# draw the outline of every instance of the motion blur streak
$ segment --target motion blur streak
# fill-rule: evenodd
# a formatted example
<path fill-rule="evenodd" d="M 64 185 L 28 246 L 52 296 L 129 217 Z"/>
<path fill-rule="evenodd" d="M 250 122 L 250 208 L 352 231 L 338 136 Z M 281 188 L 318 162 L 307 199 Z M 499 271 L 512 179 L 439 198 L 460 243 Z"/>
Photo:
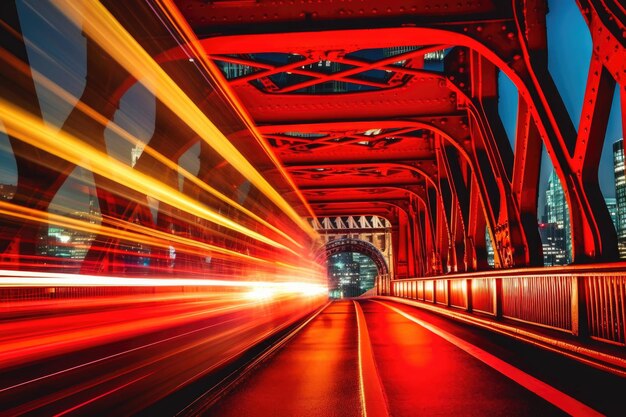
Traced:
<path fill-rule="evenodd" d="M 86 0 L 80 1 L 54 0 L 53 3 L 63 12 L 75 22 L 82 22 L 84 31 L 133 76 L 153 92 L 158 99 L 175 113 L 209 145 L 282 210 L 311 237 L 317 237 L 317 232 L 304 220 L 296 212 L 285 200 L 251 164 L 157 63 L 120 24 L 100 2 Z"/>
<path fill-rule="evenodd" d="M 167 18 L 173 30 L 177 32 L 181 39 L 180 47 L 187 52 L 189 58 L 200 64 L 205 74 L 213 79 L 218 78 L 222 79 L 221 73 L 214 63 L 210 60 L 192 29 L 172 0 L 154 0 L 160 9 Z M 280 173 L 288 182 L 311 217 L 315 218 L 316 216 L 312 208 L 299 189 L 295 184 L 292 177 L 284 168 L 271 149 L 268 144 L 262 137 L 248 113 L 237 98 L 228 83 L 223 81 L 215 83 L 228 99 L 228 100 L 247 127 L 253 134 L 258 143 L 272 161 Z"/>
<path fill-rule="evenodd" d="M 217 246 L 178 236 L 172 235 L 129 222 L 122 222 L 125 228 L 135 230 L 135 232 L 127 230 L 121 230 L 59 215 L 26 208 L 10 203 L 0 201 L 0 213 L 9 216 L 24 220 L 59 226 L 81 231 L 99 234 L 119 238 L 124 238 L 155 247 L 167 248 L 173 243 L 179 243 L 178 249 L 187 253 L 195 253 L 192 248 L 198 249 L 245 260 L 264 264 L 272 261 L 258 258 Z"/>
<path fill-rule="evenodd" d="M 47 2 L 27 1 L 16 3 L 0 20 L 0 28 L 14 40 L 10 48 L 0 47 L 0 75 L 7 75 L 0 99 L 0 151 L 15 159 L 16 175 L 0 204 L 0 415 L 129 415 L 187 404 L 267 346 L 327 301 L 325 267 L 315 262 L 320 243 L 318 234 L 301 215 L 313 214 L 288 175 L 262 140 L 238 102 L 222 98 L 224 87 L 201 49 L 191 51 L 198 63 L 168 74 L 139 44 L 152 35 L 163 48 L 197 42 L 170 2 L 133 3 L 143 6 L 146 25 L 122 27 L 123 17 L 94 0 L 52 0 L 54 7 Z M 32 32 L 59 35 L 59 43 L 41 39 Z M 37 57 L 56 69 L 37 64 Z M 258 144 L 244 128 L 249 127 Z"/>
<path fill-rule="evenodd" d="M 90 286 L 161 287 L 181 287 L 185 286 L 196 287 L 241 287 L 252 290 L 260 288 L 267 288 L 284 293 L 300 293 L 304 295 L 323 295 L 327 290 L 326 286 L 307 281 L 300 282 L 288 281 L 283 282 L 277 281 L 266 282 L 262 281 L 230 280 L 170 278 L 141 278 L 113 277 L 98 275 L 85 275 L 4 270 L 0 270 L 0 287 L 25 286 L 50 286 L 54 287 L 63 286 Z"/>
<path fill-rule="evenodd" d="M 6 50 L 0 49 L 0 60 L 20 71 L 26 74 L 31 73 L 34 80 L 57 97 L 67 103 L 75 103 L 75 107 L 83 113 L 101 125 L 109 129 L 134 146 L 141 144 L 144 145 L 142 141 L 112 121 L 110 121 L 97 111 L 79 100 L 77 97 L 71 94 L 34 69 L 29 68 L 25 63 L 8 54 Z M 240 211 L 256 221 L 280 235 L 291 242 L 298 247 L 303 246 L 286 233 L 265 220 L 253 212 L 230 198 L 186 170 L 173 161 L 169 159 L 149 146 L 145 146 L 143 151 L 168 168 L 178 172 L 185 178 L 205 191 Z"/>
<path fill-rule="evenodd" d="M 147 175 L 143 174 L 97 150 L 68 133 L 51 128 L 36 118 L 0 98 L 0 119 L 12 121 L 5 124 L 9 133 L 23 141 L 92 171 L 154 198 L 202 218 L 253 238 L 276 248 L 287 250 L 295 254 L 297 253 L 286 246 L 249 229 L 213 211 L 178 191 Z"/>
<path fill-rule="evenodd" d="M 1 271 L 2 285 L 18 286 L 28 282 L 34 285 L 57 290 L 57 296 L 61 297 L 60 287 L 85 288 L 91 285 L 134 288 L 147 285 L 154 293 L 134 295 L 73 300 L 24 301 L 6 304 L 9 308 L 0 310 L 0 415 L 17 415 L 34 411 L 48 415 L 55 415 L 79 409 L 87 415 L 95 410 L 105 410 L 112 415 L 125 415 L 135 413 L 186 385 L 206 375 L 271 334 L 294 322 L 324 301 L 326 288 L 307 282 L 275 283 L 271 282 L 174 279 L 135 279 L 95 276 L 76 276 L 69 274 L 44 274 Z"/>

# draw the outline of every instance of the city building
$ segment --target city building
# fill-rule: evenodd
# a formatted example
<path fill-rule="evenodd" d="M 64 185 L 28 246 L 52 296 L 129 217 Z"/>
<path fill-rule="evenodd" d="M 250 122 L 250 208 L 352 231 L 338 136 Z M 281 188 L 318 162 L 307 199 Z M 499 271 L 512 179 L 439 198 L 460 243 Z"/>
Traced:
<path fill-rule="evenodd" d="M 563 265 L 568 263 L 568 255 L 565 248 L 565 229 L 561 227 L 556 223 L 539 223 L 539 231 L 542 243 L 544 266 L 550 266 Z"/>
<path fill-rule="evenodd" d="M 359 278 L 360 272 L 359 263 L 354 261 L 352 252 L 343 252 L 334 255 L 328 259 L 329 289 L 333 298 L 352 297 L 360 295 L 359 290 Z"/>
<path fill-rule="evenodd" d="M 378 271 L 376 265 L 369 256 L 354 252 L 342 252 L 334 255 L 329 258 L 327 267 L 329 280 L 329 294 L 331 298 L 355 297 L 360 295 L 374 287 Z"/>
<path fill-rule="evenodd" d="M 145 147 L 145 144 L 139 143 L 136 146 L 131 149 L 131 167 L 135 166 Z"/>
<path fill-rule="evenodd" d="M 614 167 L 615 189 L 615 195 L 617 214 L 616 229 L 617 233 L 618 247 L 620 258 L 626 258 L 626 176 L 624 162 L 624 150 L 623 139 L 620 139 L 613 144 L 613 159 Z"/>
<path fill-rule="evenodd" d="M 359 265 L 360 276 L 359 277 L 359 290 L 361 294 L 365 292 L 374 287 L 378 273 L 378 269 L 375 263 L 369 256 L 358 253 L 354 253 L 353 258 Z"/>
<path fill-rule="evenodd" d="M 257 70 L 253 67 L 247 65 L 229 62 L 223 61 L 217 61 L 219 67 L 222 71 L 227 79 L 233 79 L 245 76 L 249 74 L 253 73 Z"/>
<path fill-rule="evenodd" d="M 434 71 L 443 71 L 443 62 L 446 54 L 446 50 L 439 50 L 427 53 L 423 55 L 424 63 L 424 69 Z M 383 49 L 383 53 L 385 57 L 392 57 L 396 55 L 399 55 L 418 50 L 420 47 L 412 46 L 405 46 L 403 47 L 392 47 Z M 404 65 L 407 60 L 401 60 L 394 64 L 398 65 Z"/>
<path fill-rule="evenodd" d="M 571 261 L 572 246 L 570 228 L 569 210 L 563 189 L 559 179 L 554 170 L 549 178 L 545 201 L 544 220 L 543 224 L 553 224 L 554 226 L 549 226 L 546 232 L 545 238 L 551 237 L 548 241 L 544 240 L 544 236 L 542 236 L 542 244 L 548 243 L 549 247 L 544 247 L 544 264 L 546 261 L 546 249 L 550 253 L 554 253 L 554 261 L 560 265 L 569 264 Z M 564 256 L 557 255 L 560 251 L 564 251 Z M 557 229 L 552 232 L 551 227 Z"/>
<path fill-rule="evenodd" d="M 96 235 L 85 231 L 67 228 L 51 224 L 47 227 L 44 227 L 38 239 L 38 255 L 43 257 L 46 262 L 60 263 L 67 265 L 76 265 L 85 258 Z M 55 210 L 50 210 L 51 213 L 72 219 L 80 220 L 87 223 L 95 224 L 100 222 L 100 215 L 96 207 L 95 198 L 90 194 L 88 211 L 76 211 L 70 212 Z"/>
<path fill-rule="evenodd" d="M 607 197 L 609 198 L 605 198 L 606 205 L 610 215 L 612 221 L 617 232 L 618 231 L 619 232 L 618 214 L 616 198 L 612 197 Z"/>

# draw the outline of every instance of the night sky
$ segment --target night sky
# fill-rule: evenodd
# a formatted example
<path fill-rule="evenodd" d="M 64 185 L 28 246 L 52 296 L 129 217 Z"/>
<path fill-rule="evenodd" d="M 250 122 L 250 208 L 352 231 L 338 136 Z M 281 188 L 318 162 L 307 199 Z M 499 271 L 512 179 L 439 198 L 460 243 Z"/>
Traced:
<path fill-rule="evenodd" d="M 85 43 L 80 30 L 71 24 L 53 7 L 41 0 L 21 0 L 18 4 L 24 34 L 38 49 L 31 46 L 28 50 L 29 58 L 33 67 L 77 97 L 81 94 L 85 81 Z M 548 29 L 549 69 L 563 98 L 569 113 L 577 127 L 580 117 L 591 51 L 591 36 L 574 0 L 550 0 L 550 11 L 547 17 Z M 149 140 L 154 130 L 154 97 L 141 86 L 136 86 L 126 94 L 115 117 L 115 121 L 142 140 Z M 600 184 L 605 197 L 614 197 L 614 186 L 612 156 L 612 143 L 622 137 L 619 109 L 619 93 L 617 88 L 609 121 L 603 154 L 599 169 Z M 500 113 L 509 138 L 513 146 L 516 119 L 517 91 L 507 77 L 500 74 Z M 37 88 L 45 121 L 59 127 L 72 109 L 71 104 L 61 102 L 42 88 Z M 0 131 L 0 183 L 16 183 L 15 163 L 6 136 Z M 109 131 L 106 136 L 109 153 L 130 164 L 130 145 Z M 539 214 L 543 211 L 545 190 L 552 165 L 544 152 L 539 201 Z M 65 195 L 62 199 L 71 198 L 72 190 L 77 188 L 73 178 L 60 193 Z M 90 180 L 90 173 L 82 172 L 78 176 L 88 184 Z M 85 204 L 87 200 L 83 197 L 80 204 Z"/>

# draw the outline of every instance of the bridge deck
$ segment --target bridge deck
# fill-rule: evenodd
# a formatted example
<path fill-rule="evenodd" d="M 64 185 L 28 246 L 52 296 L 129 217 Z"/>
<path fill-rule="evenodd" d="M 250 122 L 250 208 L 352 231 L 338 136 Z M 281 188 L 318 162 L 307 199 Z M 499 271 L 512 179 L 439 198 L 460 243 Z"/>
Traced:
<path fill-rule="evenodd" d="M 302 416 L 339 416 L 384 415 L 403 416 L 426 415 L 505 415 L 509 416 L 540 415 L 599 415 L 598 410 L 608 414 L 618 412 L 615 390 L 601 391 L 621 380 L 598 376 L 598 372 L 589 369 L 582 371 L 586 381 L 567 381 L 568 375 L 560 374 L 562 359 L 542 357 L 553 355 L 513 342 L 505 342 L 476 332 L 408 306 L 400 306 L 393 303 L 359 300 L 371 346 L 361 346 L 361 360 L 358 354 L 359 341 L 356 306 L 350 301 L 336 302 L 323 312 L 292 341 L 210 410 L 207 415 L 234 416 L 258 416 L 293 415 Z M 363 375 L 366 397 L 372 393 L 366 388 L 376 384 L 383 390 L 386 405 L 382 407 L 372 406 L 371 398 L 363 398 L 359 383 L 359 368 L 363 369 Z M 552 370 L 540 375 L 547 383 L 526 372 L 531 368 L 538 354 Z M 368 372 L 366 365 L 368 352 L 372 352 L 377 371 Z M 586 394 L 595 399 L 591 407 L 575 399 Z M 526 370 L 516 368 L 525 359 L 531 363 Z M 577 372 L 581 372 L 581 365 L 571 364 Z M 363 414 L 363 399 L 368 412 Z"/>

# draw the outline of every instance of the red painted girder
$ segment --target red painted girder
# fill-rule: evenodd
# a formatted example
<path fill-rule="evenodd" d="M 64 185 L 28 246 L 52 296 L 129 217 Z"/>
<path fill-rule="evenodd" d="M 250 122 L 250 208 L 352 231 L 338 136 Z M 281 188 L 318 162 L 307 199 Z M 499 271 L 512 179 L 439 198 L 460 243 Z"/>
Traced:
<path fill-rule="evenodd" d="M 450 256 L 450 250 L 453 246 L 452 221 L 455 205 L 454 199 L 447 174 L 444 164 L 442 155 L 439 148 L 442 146 L 442 140 L 439 139 L 435 142 L 438 168 L 438 193 L 437 218 L 437 238 L 438 250 L 442 260 L 442 264 L 446 266 L 446 272 L 449 263 L 455 261 Z"/>
<path fill-rule="evenodd" d="M 312 190 L 307 190 L 304 194 L 309 202 L 321 203 L 322 202 L 337 202 L 341 203 L 346 202 L 371 201 L 379 201 L 388 202 L 394 200 L 407 199 L 411 194 L 409 191 L 401 189 L 385 187 L 366 190 L 360 192 L 355 191 L 349 192 L 345 190 L 328 189 Z"/>
<path fill-rule="evenodd" d="M 400 66 L 390 65 L 396 62 L 421 58 L 428 53 L 444 49 L 447 45 L 436 45 L 422 48 L 415 51 L 411 51 L 374 61 L 366 61 L 348 58 L 344 56 L 354 51 L 348 50 L 330 54 L 325 51 L 297 51 L 301 54 L 306 53 L 309 58 L 288 64 L 272 66 L 249 59 L 244 59 L 227 55 L 212 55 L 211 58 L 215 60 L 246 65 L 260 70 L 247 75 L 229 80 L 232 85 L 240 85 L 253 80 L 267 77 L 271 75 L 284 72 L 306 76 L 312 78 L 307 80 L 295 83 L 281 88 L 277 87 L 271 91 L 265 91 L 271 94 L 283 94 L 293 92 L 308 87 L 330 81 L 338 81 L 369 86 L 385 88 L 397 86 L 404 83 L 400 80 L 395 80 L 393 77 L 386 82 L 375 82 L 360 78 L 354 78 L 353 76 L 372 70 L 379 70 L 404 75 L 427 76 L 429 72 L 409 66 Z M 312 70 L 306 67 L 322 60 L 329 60 L 333 62 L 353 66 L 353 68 L 327 74 Z"/>
<path fill-rule="evenodd" d="M 428 186 L 426 191 L 424 200 L 421 203 L 424 215 L 424 233 L 426 257 L 426 268 L 429 274 L 437 274 L 441 273 L 440 256 L 439 258 L 436 238 L 437 222 L 436 205 L 438 201 L 437 194 L 435 187 Z"/>
<path fill-rule="evenodd" d="M 431 160 L 409 161 L 409 160 L 394 162 L 389 162 L 383 160 L 372 162 L 352 162 L 344 161 L 340 163 L 333 164 L 327 163 L 314 163 L 303 165 L 287 165 L 286 168 L 292 175 L 297 176 L 297 172 L 303 170 L 319 169 L 340 170 L 347 170 L 351 171 L 363 169 L 376 169 L 382 172 L 391 171 L 397 171 L 401 170 L 409 172 L 414 176 L 421 177 L 434 187 L 437 173 L 436 168 L 435 161 Z"/>
<path fill-rule="evenodd" d="M 340 122 L 306 123 L 295 123 L 259 126 L 260 134 L 269 134 L 291 132 L 314 133 L 320 132 L 338 134 L 345 132 L 362 132 L 373 129 L 409 129 L 422 130 L 441 134 L 462 149 L 469 144 L 469 132 L 466 116 L 455 112 L 455 114 L 447 115 L 429 116 L 398 120 L 374 120 L 366 121 L 359 119 Z M 325 148 L 313 149 L 300 152 L 278 151 L 284 165 L 301 165 L 321 163 L 335 163 L 348 160 L 361 163 L 377 160 L 395 161 L 411 159 L 412 160 L 431 159 L 433 155 L 430 134 L 426 139 L 414 138 L 406 138 L 401 142 L 379 149 L 351 146 L 345 150 L 338 146 L 326 152 Z M 379 135 L 379 137 L 393 136 L 393 132 Z"/>
<path fill-rule="evenodd" d="M 386 219 L 389 220 L 390 206 L 385 204 L 360 204 L 362 203 L 347 204 L 340 206 L 330 203 L 322 203 L 320 204 L 312 205 L 315 209 L 318 216 L 323 217 L 328 216 L 333 217 L 337 216 L 360 215 L 377 215 Z"/>
<path fill-rule="evenodd" d="M 470 115 L 475 122 L 474 126 L 472 148 L 468 160 L 476 177 L 490 230 L 501 230 L 496 235 L 505 237 L 507 242 L 495 245 L 502 248 L 513 248 L 506 251 L 507 255 L 502 254 L 507 261 L 506 266 L 512 262 L 519 265 L 528 265 L 529 250 L 526 245 L 525 231 L 519 228 L 519 213 L 511 194 L 510 180 L 513 166 L 513 155 L 498 113 L 497 106 L 498 89 L 496 67 L 474 51 L 465 51 L 461 48 L 455 48 L 452 52 L 459 58 L 454 62 L 467 62 L 462 66 L 457 68 L 449 77 L 450 82 L 457 87 L 460 99 L 466 103 Z M 496 259 L 498 265 L 503 263 Z M 536 235 L 536 224 L 533 231 Z"/>
<path fill-rule="evenodd" d="M 314 186 L 321 183 L 325 186 L 337 186 L 341 184 L 352 185 L 356 185 L 360 183 L 383 184 L 393 185 L 395 183 L 406 185 L 416 184 L 415 185 L 423 184 L 424 180 L 421 174 L 416 174 L 415 171 L 403 168 L 371 167 L 364 167 L 358 168 L 355 165 L 351 166 L 336 166 L 332 168 L 310 168 L 305 170 L 301 169 L 295 170 L 289 167 L 288 170 L 301 189 L 307 187 Z"/>
<path fill-rule="evenodd" d="M 353 129 L 345 131 L 319 131 L 314 133 L 320 137 L 311 138 L 295 137 L 291 132 L 279 133 L 269 133 L 264 135 L 275 152 L 280 155 L 292 153 L 325 153 L 334 148 L 341 147 L 353 152 L 364 151 L 370 151 L 384 152 L 389 149 L 397 150 L 403 148 L 402 150 L 409 150 L 416 145 L 424 147 L 430 138 L 430 134 L 426 132 L 421 132 L 414 127 L 400 127 L 391 132 L 380 133 L 375 135 Z M 386 138 L 393 138 L 392 142 L 388 142 Z M 417 133 L 421 134 L 415 137 Z"/>
<path fill-rule="evenodd" d="M 331 185 L 327 187 L 321 186 L 303 189 L 303 194 L 315 201 L 320 201 L 324 199 L 341 202 L 357 200 L 374 196 L 386 199 L 393 198 L 403 199 L 404 198 L 412 198 L 418 200 L 425 201 L 426 196 L 424 187 L 414 186 L 394 186 L 369 184 L 362 188 L 357 188 L 352 185 L 341 187 Z"/>
<path fill-rule="evenodd" d="M 515 72 L 510 74 L 511 80 L 517 85 L 521 95 L 532 105 L 531 112 L 553 162 L 556 171 L 564 188 L 569 205 L 574 257 L 574 262 L 584 262 L 604 259 L 609 260 L 615 259 L 617 255 L 615 240 L 611 234 L 602 235 L 603 225 L 608 224 L 609 212 L 602 209 L 595 197 L 597 185 L 597 177 L 592 184 L 584 183 L 576 173 L 579 162 L 573 159 L 576 143 L 576 131 L 553 81 L 547 69 L 547 62 L 545 58 L 545 51 L 532 50 L 532 44 L 523 37 L 529 22 L 543 19 L 537 15 L 536 8 L 529 7 L 523 8 L 518 4 L 517 13 L 523 59 L 514 64 Z M 545 31 L 545 22 L 542 29 Z"/>
<path fill-rule="evenodd" d="M 416 181 L 413 179 L 405 179 L 404 181 L 396 179 L 384 177 L 377 181 L 370 178 L 366 178 L 359 181 L 355 180 L 351 181 L 331 181 L 327 180 L 317 181 L 298 181 L 299 189 L 303 191 L 307 190 L 324 188 L 341 189 L 346 189 L 362 187 L 383 187 L 412 188 L 424 190 L 424 183 Z"/>
<path fill-rule="evenodd" d="M 396 209 L 402 209 L 401 200 L 388 200 L 366 199 L 345 202 L 329 201 L 311 201 L 310 204 L 315 210 L 318 216 L 332 216 L 356 214 L 366 213 L 372 215 L 378 215 L 378 213 L 389 213 L 386 215 L 381 215 L 393 224 L 397 222 L 397 214 Z"/>
<path fill-rule="evenodd" d="M 470 202 L 468 228 L 467 234 L 470 248 L 468 262 L 468 270 L 475 271 L 488 269 L 485 232 L 486 230 L 486 220 L 480 196 L 480 191 L 475 177 L 473 174 L 470 183 Z"/>
<path fill-rule="evenodd" d="M 455 148 L 450 145 L 446 146 L 444 145 L 439 148 L 442 157 L 443 167 L 446 171 L 446 175 L 450 182 L 450 186 L 453 193 L 455 195 L 457 204 L 460 211 L 462 223 L 461 226 L 464 230 L 468 221 L 469 211 L 469 195 L 468 188 L 463 175 L 463 168 L 465 167 L 459 159 L 459 157 L 455 150 Z"/>
<path fill-rule="evenodd" d="M 438 0 L 422 0 L 418 1 L 400 0 L 387 0 L 383 2 L 376 0 L 365 0 L 350 2 L 343 2 L 328 0 L 318 0 L 314 2 L 286 1 L 280 3 L 268 0 L 216 0 L 208 3 L 200 0 L 174 0 L 181 12 L 198 34 L 217 33 L 278 32 L 290 31 L 296 28 L 308 28 L 308 26 L 360 26 L 367 27 L 373 20 L 394 21 L 423 21 L 443 24 L 448 22 L 487 19 L 499 19 L 511 16 L 510 4 L 496 0 L 487 0 L 479 2 L 442 2 Z"/>
<path fill-rule="evenodd" d="M 537 128 L 525 101 L 520 99 L 518 103 L 518 109 L 515 148 L 515 159 L 511 185 L 511 190 L 517 207 L 519 211 L 520 221 L 524 231 L 528 250 L 530 265 L 543 265 L 543 249 L 537 226 L 538 212 L 539 177 L 541 165 L 542 143 Z"/>
<path fill-rule="evenodd" d="M 409 81 L 406 85 L 395 89 L 336 95 L 274 95 L 270 98 L 252 85 L 236 86 L 234 90 L 252 117 L 259 125 L 309 122 L 377 119 L 404 118 L 416 115 L 436 115 L 453 113 L 455 109 L 455 101 L 449 90 L 440 81 L 440 77 L 427 76 L 421 81 Z"/>
<path fill-rule="evenodd" d="M 626 7 L 623 1 L 617 0 L 577 0 L 580 9 L 589 27 L 593 43 L 594 52 L 596 52 L 602 63 L 608 70 L 616 81 L 623 86 L 626 84 Z"/>
<path fill-rule="evenodd" d="M 615 81 L 606 67 L 602 64 L 599 56 L 596 53 L 592 54 L 584 101 L 575 148 L 570 163 L 571 168 L 577 178 L 583 186 L 583 193 L 574 194 L 581 200 L 579 204 L 590 211 L 589 215 L 591 219 L 589 227 L 598 229 L 591 232 L 596 236 L 588 236 L 594 240 L 596 250 L 600 256 L 610 257 L 611 252 L 610 245 L 615 251 L 617 238 L 613 224 L 609 216 L 598 181 L 598 168 L 603 148 L 613 96 Z"/>

